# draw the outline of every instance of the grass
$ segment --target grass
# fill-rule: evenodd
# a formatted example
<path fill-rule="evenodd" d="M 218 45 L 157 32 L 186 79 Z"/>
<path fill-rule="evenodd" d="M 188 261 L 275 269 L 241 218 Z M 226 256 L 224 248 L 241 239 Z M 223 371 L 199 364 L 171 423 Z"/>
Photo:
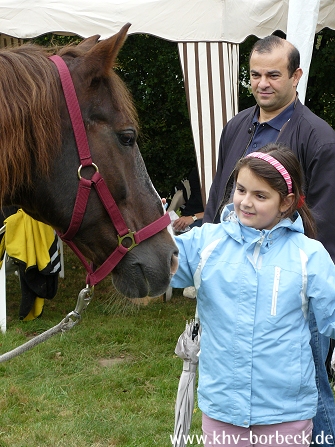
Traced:
<path fill-rule="evenodd" d="M 145 306 L 139 306 L 117 294 L 108 278 L 95 287 L 94 297 L 84 314 L 81 322 L 71 330 L 62 335 L 57 335 L 16 358 L 0 364 L 0 447 L 136 447 L 171 446 L 170 436 L 173 432 L 175 399 L 183 362 L 173 353 L 179 335 L 183 332 L 186 320 L 194 317 L 195 301 L 182 297 L 181 290 L 176 289 L 170 302 L 155 301 Z M 13 275 L 7 277 L 7 332 L 0 335 L 0 355 L 26 342 L 30 337 L 40 333 L 59 323 L 75 307 L 79 291 L 85 286 L 85 273 L 79 262 L 69 249 L 65 246 L 65 278 L 60 280 L 58 292 L 54 299 L 46 301 L 42 318 L 29 322 L 19 321 L 17 316 L 21 294 L 17 277 Z M 200 412 L 196 406 L 191 433 L 200 434 Z"/>

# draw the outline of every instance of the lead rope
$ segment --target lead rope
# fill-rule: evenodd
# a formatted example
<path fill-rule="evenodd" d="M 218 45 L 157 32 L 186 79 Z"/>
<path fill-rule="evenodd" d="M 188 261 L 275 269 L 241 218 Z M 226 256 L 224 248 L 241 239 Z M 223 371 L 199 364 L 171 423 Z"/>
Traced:
<path fill-rule="evenodd" d="M 0 356 L 0 363 L 7 361 L 29 350 L 60 332 L 63 333 L 73 328 L 81 319 L 81 314 L 87 307 L 93 297 L 94 293 L 94 287 L 87 286 L 83 289 L 79 293 L 75 310 L 71 312 L 59 323 L 53 327 L 18 347 Z"/>

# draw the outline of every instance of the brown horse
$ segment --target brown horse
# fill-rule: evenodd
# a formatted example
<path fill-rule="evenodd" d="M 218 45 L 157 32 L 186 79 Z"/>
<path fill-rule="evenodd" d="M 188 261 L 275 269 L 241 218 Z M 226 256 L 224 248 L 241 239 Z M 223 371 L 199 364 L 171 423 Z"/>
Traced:
<path fill-rule="evenodd" d="M 50 54 L 39 46 L 28 44 L 16 48 L 0 50 L 0 163 L 1 167 L 0 188 L 0 206 L 17 205 L 34 218 L 50 225 L 62 235 L 68 231 L 75 205 L 78 186 L 78 169 L 81 164 L 70 118 L 56 65 L 49 59 Z M 126 24 L 116 35 L 99 42 L 99 35 L 83 40 L 80 44 L 63 48 L 59 53 L 69 70 L 76 92 L 93 164 L 85 168 L 85 178 L 99 171 L 115 201 L 126 226 L 135 233 L 161 217 L 164 212 L 161 201 L 150 180 L 137 145 L 138 124 L 135 109 L 126 87 L 113 70 L 116 57 L 125 40 L 130 24 Z M 157 296 L 164 292 L 169 284 L 170 278 L 177 268 L 177 249 L 168 229 L 164 228 L 131 249 L 113 269 L 112 276 L 116 288 L 125 295 L 131 297 Z M 72 241 L 83 255 L 97 267 L 101 266 L 118 245 L 117 231 L 96 190 L 91 188 L 82 221 Z"/>

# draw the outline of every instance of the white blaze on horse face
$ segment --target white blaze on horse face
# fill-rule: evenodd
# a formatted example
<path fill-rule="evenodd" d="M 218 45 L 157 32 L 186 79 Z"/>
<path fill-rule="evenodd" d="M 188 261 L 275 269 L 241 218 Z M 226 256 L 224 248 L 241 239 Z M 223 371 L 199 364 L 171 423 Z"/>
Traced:
<path fill-rule="evenodd" d="M 164 213 L 165 214 L 168 207 L 168 203 L 167 203 L 165 198 L 160 198 L 162 205 Z M 167 227 L 167 229 L 172 238 L 174 239 L 174 234 L 172 226 L 172 221 Z"/>
<path fill-rule="evenodd" d="M 172 238 L 174 239 L 174 234 L 171 222 L 167 227 L 167 229 Z"/>

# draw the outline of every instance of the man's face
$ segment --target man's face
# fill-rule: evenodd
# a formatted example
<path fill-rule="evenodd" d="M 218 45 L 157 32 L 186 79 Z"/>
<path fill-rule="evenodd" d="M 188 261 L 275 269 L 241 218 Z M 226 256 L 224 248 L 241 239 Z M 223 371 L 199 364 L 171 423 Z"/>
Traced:
<path fill-rule="evenodd" d="M 288 105 L 296 98 L 296 87 L 301 76 L 301 69 L 297 69 L 290 78 L 287 67 L 288 63 L 287 50 L 284 46 L 274 48 L 271 52 L 262 54 L 255 51 L 252 54 L 250 60 L 250 79 L 252 91 L 256 101 L 262 110 L 266 113 L 275 116 L 281 112 Z"/>

